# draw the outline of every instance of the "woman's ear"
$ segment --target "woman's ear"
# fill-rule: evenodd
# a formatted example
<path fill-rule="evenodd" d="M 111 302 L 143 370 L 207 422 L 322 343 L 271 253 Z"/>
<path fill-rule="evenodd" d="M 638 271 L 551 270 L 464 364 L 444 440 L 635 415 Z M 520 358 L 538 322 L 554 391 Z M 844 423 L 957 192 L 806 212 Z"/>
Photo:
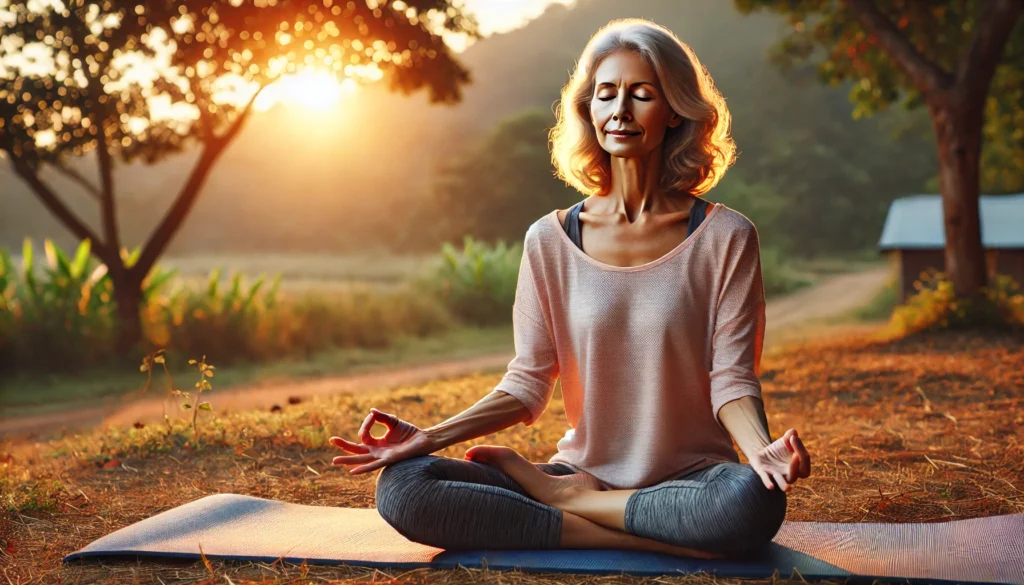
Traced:
<path fill-rule="evenodd" d="M 681 125 L 685 119 L 679 114 L 674 113 L 670 119 L 669 123 L 669 127 L 675 128 Z"/>

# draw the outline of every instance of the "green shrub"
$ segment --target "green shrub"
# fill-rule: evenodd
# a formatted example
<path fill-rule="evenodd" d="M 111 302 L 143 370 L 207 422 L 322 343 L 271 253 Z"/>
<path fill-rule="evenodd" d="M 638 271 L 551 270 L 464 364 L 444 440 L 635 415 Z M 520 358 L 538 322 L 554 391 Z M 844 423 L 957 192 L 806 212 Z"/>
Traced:
<path fill-rule="evenodd" d="M 462 251 L 458 250 L 448 242 L 443 243 L 440 263 L 417 278 L 418 285 L 441 300 L 453 315 L 467 324 L 486 325 L 508 322 L 511 318 L 523 246 L 518 243 L 508 247 L 502 239 L 492 248 L 470 236 L 465 236 Z"/>
<path fill-rule="evenodd" d="M 398 335 L 425 336 L 451 328 L 455 321 L 442 301 L 411 282 L 388 288 L 358 283 L 338 292 L 309 292 L 298 296 L 279 293 L 280 274 L 267 286 L 265 274 L 248 285 L 240 273 L 231 274 L 223 284 L 219 267 L 210 273 L 206 286 L 190 289 L 178 284 L 167 292 L 175 272 L 156 268 L 143 282 L 143 296 L 140 314 L 144 338 L 139 348 L 146 353 L 160 347 L 174 362 L 183 362 L 193 356 L 207 355 L 223 364 L 272 360 L 292 354 L 305 355 L 333 347 L 387 348 Z M 92 367 L 120 367 L 115 349 L 117 317 L 113 286 L 104 266 L 89 256 L 89 243 L 83 241 L 71 259 L 47 239 L 45 246 L 47 263 L 36 263 L 30 241 L 26 239 L 23 265 L 17 268 L 9 252 L 0 249 L 0 377 L 18 372 L 68 373 Z M 129 266 L 138 258 L 138 250 L 121 256 Z"/>
<path fill-rule="evenodd" d="M 886 320 L 890 319 L 894 309 L 898 305 L 899 299 L 899 282 L 898 278 L 892 278 L 872 299 L 866 306 L 857 309 L 853 311 L 853 315 L 857 320 L 872 322 Z"/>
<path fill-rule="evenodd" d="M 766 297 L 784 294 L 812 284 L 808 278 L 798 274 L 787 265 L 784 255 L 778 248 L 762 248 L 761 253 L 761 260 L 762 276 Z"/>
<path fill-rule="evenodd" d="M 989 285 L 982 288 L 981 294 L 975 299 L 956 298 L 952 283 L 943 272 L 931 269 L 921 273 L 920 278 L 913 286 L 918 292 L 907 299 L 906 304 L 895 306 L 890 322 L 890 329 L 895 335 L 904 336 L 923 331 L 984 327 L 998 329 L 1017 330 L 1024 329 L 1024 296 L 1018 283 L 1006 275 L 998 275 L 990 281 Z"/>

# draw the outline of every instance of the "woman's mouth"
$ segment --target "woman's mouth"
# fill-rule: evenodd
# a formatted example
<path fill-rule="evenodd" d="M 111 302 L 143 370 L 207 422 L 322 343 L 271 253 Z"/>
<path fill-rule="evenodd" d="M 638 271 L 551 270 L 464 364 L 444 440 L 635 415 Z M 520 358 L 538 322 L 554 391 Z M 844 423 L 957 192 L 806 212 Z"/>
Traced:
<path fill-rule="evenodd" d="M 632 137 L 640 134 L 640 132 L 629 132 L 615 131 L 611 131 L 607 133 L 614 138 L 624 139 Z"/>

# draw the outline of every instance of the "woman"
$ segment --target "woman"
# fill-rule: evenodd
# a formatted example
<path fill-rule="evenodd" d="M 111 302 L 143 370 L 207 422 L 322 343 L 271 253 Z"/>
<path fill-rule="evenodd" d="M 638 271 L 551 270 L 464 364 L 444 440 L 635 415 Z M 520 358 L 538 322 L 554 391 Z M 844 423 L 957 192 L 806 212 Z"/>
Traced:
<path fill-rule="evenodd" d="M 707 558 L 723 558 L 755 549 L 771 541 L 784 520 L 788 487 L 810 473 L 810 457 L 794 429 L 771 441 L 757 375 L 766 320 L 757 231 L 743 214 L 698 197 L 716 184 L 736 156 L 726 104 L 692 50 L 665 28 L 642 19 L 614 20 L 592 37 L 563 93 L 556 127 L 552 130 L 553 160 L 561 177 L 590 196 L 569 210 L 554 210 L 532 224 L 526 233 L 513 312 L 516 355 L 496 389 L 466 411 L 425 430 L 372 408 L 359 430 L 359 444 L 335 436 L 330 442 L 352 454 L 334 458 L 337 465 L 356 465 L 351 474 L 383 469 L 376 487 L 377 508 L 386 521 L 410 540 L 448 549 L 551 548 L 628 548 Z M 571 426 L 548 463 L 532 464 L 510 448 L 475 446 L 460 460 L 429 455 L 450 445 L 519 424 L 532 425 L 548 405 L 556 378 L 561 380 L 566 416 Z M 389 428 L 381 439 L 369 434 L 375 421 Z M 732 440 L 742 449 L 750 464 L 740 464 Z"/>

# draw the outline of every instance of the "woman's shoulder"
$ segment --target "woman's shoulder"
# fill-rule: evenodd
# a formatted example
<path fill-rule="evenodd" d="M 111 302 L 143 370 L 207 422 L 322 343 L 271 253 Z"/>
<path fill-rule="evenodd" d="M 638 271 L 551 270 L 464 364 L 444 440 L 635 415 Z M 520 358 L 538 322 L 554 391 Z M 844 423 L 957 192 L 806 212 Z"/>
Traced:
<path fill-rule="evenodd" d="M 554 209 L 547 212 L 533 221 L 528 227 L 525 234 L 524 243 L 528 244 L 532 242 L 541 243 L 558 235 L 554 230 L 562 225 L 563 221 L 561 213 L 568 210 Z M 554 221 L 551 219 L 554 215 Z"/>
<path fill-rule="evenodd" d="M 724 204 L 715 202 L 715 215 L 713 223 L 714 230 L 712 230 L 718 237 L 727 239 L 757 236 L 756 226 L 748 217 L 739 211 Z"/>

